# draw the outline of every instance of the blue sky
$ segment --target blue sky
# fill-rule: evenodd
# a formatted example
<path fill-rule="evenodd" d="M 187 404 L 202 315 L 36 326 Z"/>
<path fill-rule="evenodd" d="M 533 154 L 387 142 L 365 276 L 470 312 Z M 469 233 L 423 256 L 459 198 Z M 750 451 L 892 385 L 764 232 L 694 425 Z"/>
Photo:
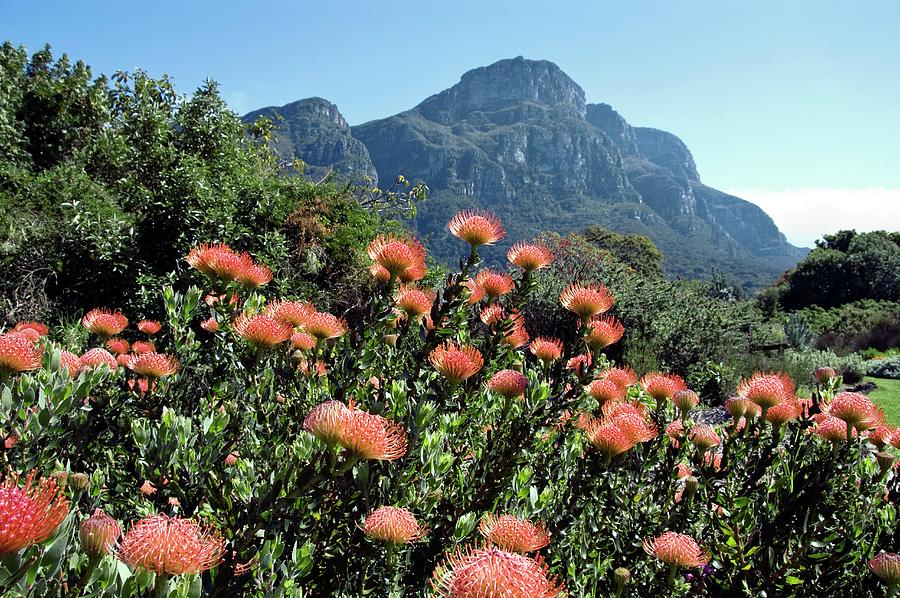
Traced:
<path fill-rule="evenodd" d="M 0 1 L 0 36 L 33 49 L 48 41 L 58 51 L 86 60 L 98 73 L 142 67 L 154 74 L 168 73 L 186 94 L 207 77 L 220 81 L 224 97 L 239 112 L 316 95 L 334 101 L 352 124 L 394 114 L 455 83 L 465 70 L 517 55 L 554 61 L 584 88 L 589 102 L 608 102 L 633 124 L 658 127 L 679 135 L 692 150 L 704 182 L 761 203 L 794 242 L 809 244 L 816 235 L 848 224 L 859 228 L 900 228 L 900 8 L 898 0 L 832 2 L 827 0 L 670 0 L 617 2 L 515 1 L 346 1 L 297 2 L 266 0 L 251 2 L 184 0 L 177 2 Z"/>

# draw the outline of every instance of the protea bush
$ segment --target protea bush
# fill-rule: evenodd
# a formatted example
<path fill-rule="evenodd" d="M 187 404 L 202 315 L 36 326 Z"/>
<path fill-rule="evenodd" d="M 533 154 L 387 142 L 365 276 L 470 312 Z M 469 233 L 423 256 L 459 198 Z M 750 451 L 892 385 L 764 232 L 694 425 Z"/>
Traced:
<path fill-rule="evenodd" d="M 82 318 L 87 347 L 65 346 L 40 323 L 26 322 L 0 335 L 0 455 L 5 469 L 0 492 L 0 588 L 12 596 L 421 596 L 477 597 L 582 596 L 882 595 L 897 590 L 897 453 L 900 437 L 866 396 L 844 392 L 824 370 L 810 396 L 799 396 L 794 382 L 779 372 L 760 372 L 744 381 L 722 409 L 711 410 L 676 372 L 636 371 L 607 357 L 630 332 L 615 316 L 615 290 L 599 280 L 574 281 L 558 298 L 569 320 L 551 334 L 530 327 L 528 304 L 553 256 L 545 245 L 523 241 L 510 248 L 508 270 L 483 268 L 478 249 L 504 238 L 503 224 L 490 212 L 473 211 L 457 214 L 449 223 L 463 256 L 459 270 L 429 287 L 423 245 L 396 233 L 373 238 L 367 252 L 375 292 L 343 313 L 267 290 L 278 272 L 222 242 L 191 249 L 184 264 L 196 273 L 196 286 L 161 289 L 160 314 L 129 314 L 99 306 Z"/>

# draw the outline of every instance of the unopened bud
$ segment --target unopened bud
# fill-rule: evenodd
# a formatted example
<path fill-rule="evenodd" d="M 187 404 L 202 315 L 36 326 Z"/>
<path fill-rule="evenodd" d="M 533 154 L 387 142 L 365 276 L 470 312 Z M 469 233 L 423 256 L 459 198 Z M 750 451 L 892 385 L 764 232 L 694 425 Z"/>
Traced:
<path fill-rule="evenodd" d="M 116 519 L 106 514 L 100 509 L 96 509 L 92 516 L 82 521 L 79 530 L 79 535 L 83 552 L 92 558 L 98 558 L 110 553 L 121 533 L 121 527 Z"/>
<path fill-rule="evenodd" d="M 830 380 L 838 376 L 836 370 L 830 367 L 819 367 L 814 370 L 814 375 L 817 381 L 821 384 L 828 384 Z"/>
<path fill-rule="evenodd" d="M 680 410 L 682 414 L 686 414 L 699 403 L 699 398 L 692 390 L 680 390 L 673 395 L 673 404 Z"/>
<path fill-rule="evenodd" d="M 614 578 L 617 590 L 620 591 L 630 582 L 631 578 L 631 574 L 630 570 L 624 567 L 619 567 L 614 570 Z"/>
<path fill-rule="evenodd" d="M 72 489 L 78 491 L 84 491 L 90 486 L 90 479 L 88 475 L 83 473 L 71 473 L 68 478 L 68 486 Z"/>
<path fill-rule="evenodd" d="M 69 472 L 62 470 L 53 473 L 50 477 L 54 479 L 59 487 L 62 488 L 66 487 L 68 482 Z"/>
<path fill-rule="evenodd" d="M 523 371 L 524 365 L 523 361 L 519 360 L 515 360 L 512 364 L 511 370 L 512 369 L 521 373 Z"/>
<path fill-rule="evenodd" d="M 683 496 L 685 499 L 689 499 L 695 494 L 699 487 L 699 479 L 692 475 L 685 478 L 684 483 L 684 489 Z"/>
<path fill-rule="evenodd" d="M 232 452 L 228 455 L 227 455 L 224 461 L 225 465 L 230 467 L 236 464 L 238 458 L 238 454 L 236 452 Z"/>
<path fill-rule="evenodd" d="M 887 452 L 883 451 L 878 451 L 875 455 L 877 461 L 880 468 L 880 472 L 883 474 L 887 471 L 894 465 L 895 459 L 893 455 Z"/>
<path fill-rule="evenodd" d="M 393 334 L 387 334 L 382 337 L 385 343 L 392 347 L 396 347 L 397 340 L 399 335 Z"/>

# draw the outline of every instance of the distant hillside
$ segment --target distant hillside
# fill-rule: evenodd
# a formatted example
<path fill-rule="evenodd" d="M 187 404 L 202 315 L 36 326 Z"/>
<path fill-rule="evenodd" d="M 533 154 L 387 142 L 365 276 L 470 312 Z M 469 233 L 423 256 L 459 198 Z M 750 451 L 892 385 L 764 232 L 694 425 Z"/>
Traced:
<path fill-rule="evenodd" d="M 249 122 L 261 114 L 284 117 L 278 125 L 276 149 L 285 156 L 298 156 L 317 168 L 333 167 L 338 174 L 353 178 L 373 171 L 383 183 L 401 174 L 414 181 L 424 180 L 432 191 L 420 209 L 414 224 L 438 259 L 449 259 L 459 248 L 449 242 L 446 222 L 457 209 L 468 207 L 487 207 L 502 217 L 509 231 L 508 242 L 484 252 L 487 259 L 499 261 L 510 241 L 530 237 L 543 230 L 567 232 L 599 224 L 618 231 L 648 235 L 665 254 L 664 269 L 668 275 L 695 278 L 708 277 L 714 269 L 724 270 L 750 289 L 763 285 L 797 262 L 807 251 L 789 244 L 768 215 L 753 204 L 703 185 L 689 149 L 674 135 L 653 128 L 632 127 L 607 104 L 586 104 L 583 90 L 555 64 L 518 57 L 466 72 L 457 85 L 430 97 L 409 111 L 347 129 L 336 108 L 320 99 L 303 100 L 280 108 L 268 108 L 243 117 Z M 310 109 L 325 103 L 331 110 Z"/>

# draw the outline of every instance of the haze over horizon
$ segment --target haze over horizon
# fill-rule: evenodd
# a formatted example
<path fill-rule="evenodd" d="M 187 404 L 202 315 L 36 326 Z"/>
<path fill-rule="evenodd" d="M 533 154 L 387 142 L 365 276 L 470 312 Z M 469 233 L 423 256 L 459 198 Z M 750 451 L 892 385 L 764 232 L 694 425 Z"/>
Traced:
<path fill-rule="evenodd" d="M 541 2 L 459 2 L 440 4 L 338 1 L 319 5 L 269 0 L 252 4 L 234 2 L 156 3 L 152 11 L 137 5 L 108 2 L 7 3 L 0 29 L 3 39 L 36 50 L 45 43 L 93 66 L 95 74 L 145 67 L 153 76 L 170 73 L 179 92 L 189 93 L 207 77 L 220 81 L 223 96 L 237 113 L 317 95 L 335 103 L 352 125 L 393 115 L 456 83 L 465 71 L 518 55 L 552 61 L 584 88 L 588 101 L 608 103 L 634 125 L 655 127 L 677 134 L 692 151 L 704 182 L 754 202 L 766 210 L 794 244 L 808 246 L 821 235 L 842 228 L 900 230 L 900 78 L 900 5 L 890 0 L 845 3 L 801 0 L 786 5 L 772 0 L 721 3 L 695 0 L 670 5 L 644 1 L 629 4 L 560 2 L 551 12 Z"/>

